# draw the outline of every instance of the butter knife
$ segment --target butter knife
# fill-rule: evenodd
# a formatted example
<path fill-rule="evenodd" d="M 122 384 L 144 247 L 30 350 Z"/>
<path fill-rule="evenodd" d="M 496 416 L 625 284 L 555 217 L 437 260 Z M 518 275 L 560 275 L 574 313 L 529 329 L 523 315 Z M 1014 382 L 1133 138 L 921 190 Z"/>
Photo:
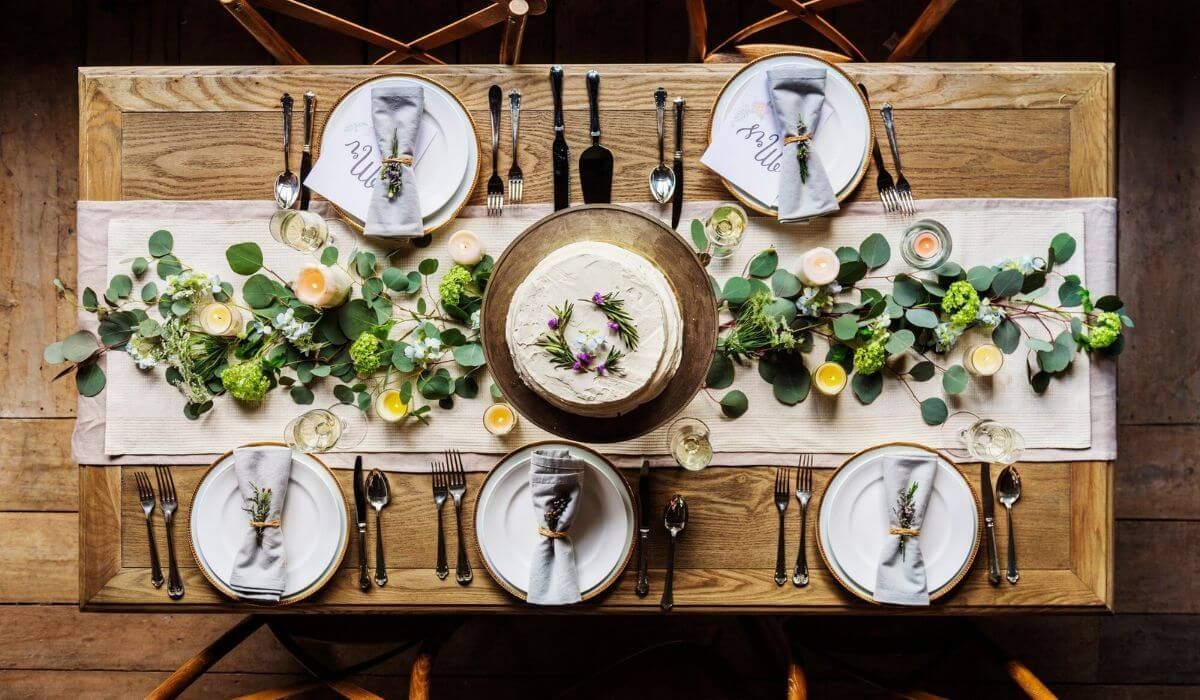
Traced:
<path fill-rule="evenodd" d="M 990 585 L 999 585 L 1001 579 L 999 570 L 997 544 L 995 532 L 995 502 L 990 474 L 990 465 L 984 461 L 981 465 L 981 494 L 987 541 L 988 569 L 988 578 Z"/>
<path fill-rule="evenodd" d="M 304 94 L 304 104 L 303 141 L 299 176 L 301 184 L 300 203 L 300 210 L 308 210 L 310 201 L 311 192 L 306 183 L 312 164 L 311 144 L 315 118 L 315 93 L 307 90 Z"/>
<path fill-rule="evenodd" d="M 367 500 L 365 492 L 362 457 L 358 455 L 356 459 L 353 474 L 353 491 L 355 503 L 358 537 L 359 573 L 359 586 L 364 591 L 370 590 L 371 582 L 367 572 L 366 546 L 365 541 L 366 536 Z"/>
<path fill-rule="evenodd" d="M 676 98 L 674 102 L 675 122 L 675 147 L 673 167 L 676 183 L 672 204 L 672 229 L 677 228 L 680 221 L 683 201 L 684 181 L 682 154 L 683 117 L 685 102 L 684 98 Z"/>
<path fill-rule="evenodd" d="M 638 484 L 638 497 L 640 508 L 637 579 L 635 591 L 640 598 L 648 595 L 648 567 L 647 546 L 652 514 L 650 492 L 649 460 L 644 459 L 641 467 Z"/>
<path fill-rule="evenodd" d="M 569 204 L 569 150 L 564 133 L 564 124 L 562 100 L 563 84 L 563 67 L 555 64 L 550 71 L 550 79 L 552 91 L 554 110 L 554 128 L 555 134 L 552 146 L 552 162 L 554 205 L 555 211 L 567 208 Z"/>

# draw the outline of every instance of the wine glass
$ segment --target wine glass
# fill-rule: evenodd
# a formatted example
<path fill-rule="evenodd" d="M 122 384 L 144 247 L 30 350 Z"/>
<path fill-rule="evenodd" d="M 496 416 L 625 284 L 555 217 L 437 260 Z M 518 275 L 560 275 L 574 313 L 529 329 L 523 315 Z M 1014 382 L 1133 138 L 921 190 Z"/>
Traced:
<path fill-rule="evenodd" d="M 325 244 L 329 236 L 328 226 L 325 219 L 317 213 L 305 210 L 279 209 L 273 214 L 269 225 L 270 233 L 274 239 L 296 250 L 303 252 L 313 252 Z"/>
<path fill-rule="evenodd" d="M 710 433 L 708 426 L 701 420 L 693 418 L 682 418 L 675 421 L 669 429 L 671 452 L 678 464 L 687 470 L 698 471 L 708 467 L 714 454 L 709 437 Z"/>
<path fill-rule="evenodd" d="M 711 258 L 718 259 L 727 257 L 733 254 L 744 237 L 747 224 L 747 215 L 744 209 L 735 204 L 724 204 L 715 208 L 705 222 L 705 230 L 708 237 L 713 244 L 710 252 Z"/>
<path fill-rule="evenodd" d="M 326 408 L 312 409 L 303 413 L 288 423 L 285 429 L 285 442 L 294 449 L 301 452 L 326 452 L 336 448 L 343 450 L 350 450 L 358 446 L 365 437 L 367 422 L 363 412 L 354 405 L 339 403 Z"/>
<path fill-rule="evenodd" d="M 976 460 L 993 464 L 1008 465 L 1017 462 L 1025 450 L 1025 442 L 1021 433 L 1014 428 L 991 419 L 983 418 L 968 412 L 960 412 L 953 415 L 968 415 L 974 417 L 974 421 L 957 430 L 957 436 L 969 455 Z"/>

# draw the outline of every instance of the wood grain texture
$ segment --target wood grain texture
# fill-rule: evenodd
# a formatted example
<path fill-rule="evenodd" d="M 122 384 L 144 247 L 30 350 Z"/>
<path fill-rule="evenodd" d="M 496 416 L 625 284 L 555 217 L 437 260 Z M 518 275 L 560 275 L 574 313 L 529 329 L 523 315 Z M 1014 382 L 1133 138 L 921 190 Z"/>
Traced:
<path fill-rule="evenodd" d="M 70 439 L 74 421 L 68 418 L 56 419 L 6 419 L 0 426 L 0 511 L 57 511 L 74 512 L 78 510 L 78 468 L 70 452 Z"/>
<path fill-rule="evenodd" d="M 1200 520 L 1200 426 L 1146 425 L 1126 425 L 1119 429 L 1120 454 L 1116 466 L 1116 514 L 1117 518 Z"/>
<path fill-rule="evenodd" d="M 0 600 L 25 603 L 68 603 L 78 601 L 78 591 L 75 573 L 79 544 L 76 534 L 76 516 L 72 513 L 22 513 L 0 512 Z"/>

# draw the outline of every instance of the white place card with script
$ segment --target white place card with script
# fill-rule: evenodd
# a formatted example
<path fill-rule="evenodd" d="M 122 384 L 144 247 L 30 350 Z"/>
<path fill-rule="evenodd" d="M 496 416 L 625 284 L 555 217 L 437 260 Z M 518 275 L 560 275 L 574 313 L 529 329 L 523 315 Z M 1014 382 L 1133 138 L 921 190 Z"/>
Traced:
<path fill-rule="evenodd" d="M 703 164 L 757 200 L 769 206 L 775 206 L 779 187 L 779 160 L 782 154 L 781 136 L 771 107 L 765 71 L 739 92 L 724 121 L 715 126 L 710 144 L 700 159 Z"/>
<path fill-rule="evenodd" d="M 370 91 L 359 91 L 347 107 L 352 115 L 336 133 L 328 131 L 323 135 L 319 156 L 306 181 L 307 186 L 358 219 L 365 220 L 369 209 L 372 190 L 382 166 L 382 156 L 378 151 L 371 116 Z M 420 160 L 440 134 L 437 128 L 427 128 L 428 114 L 422 116 L 422 124 L 414 156 L 414 166 L 420 179 Z"/>

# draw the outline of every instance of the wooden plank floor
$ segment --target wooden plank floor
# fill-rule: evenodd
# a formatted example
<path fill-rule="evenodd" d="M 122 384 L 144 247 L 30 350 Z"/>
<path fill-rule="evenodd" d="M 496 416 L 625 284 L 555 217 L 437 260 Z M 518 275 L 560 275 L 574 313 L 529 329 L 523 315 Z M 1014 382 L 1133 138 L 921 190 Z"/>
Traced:
<path fill-rule="evenodd" d="M 1200 120 L 1200 46 L 1190 37 L 1200 17 L 1198 5 L 1154 0 L 972 0 L 956 5 L 918 60 L 1100 60 L 1117 62 L 1120 153 L 1121 293 L 1139 321 L 1121 364 L 1117 510 L 1116 615 L 984 620 L 988 636 L 1022 658 L 1064 698 L 1200 698 L 1200 479 L 1200 378 L 1195 361 L 1200 325 L 1189 297 L 1200 253 L 1194 237 L 1200 226 Z M 54 370 L 41 366 L 41 347 L 69 331 L 74 313 L 56 300 L 49 278 L 74 279 L 77 119 L 75 68 L 80 65 L 270 63 L 269 57 L 240 31 L 215 0 L 14 2 L 0 28 L 0 345 L 0 651 L 0 697 L 138 697 L 234 622 L 226 616 L 80 614 L 75 607 L 77 477 L 68 446 L 74 403 L 72 387 L 48 382 Z M 779 657 L 750 643 L 739 619 L 486 618 L 469 623 L 436 667 L 435 691 L 442 696 L 514 697 L 565 691 L 576 681 L 644 645 L 681 639 L 703 643 L 729 660 L 742 682 L 741 697 L 780 696 Z M 908 670 L 931 668 L 929 689 L 951 696 L 1010 697 L 1000 671 L 967 648 L 942 657 L 930 650 L 935 641 L 959 633 L 952 620 L 803 620 L 802 635 L 862 651 L 835 664 L 823 655 L 809 659 L 815 697 L 861 697 L 872 693 L 846 670 L 902 680 Z M 682 61 L 688 56 L 686 25 L 680 0 L 552 0 L 550 13 L 529 23 L 525 60 L 543 62 Z M 227 696 L 301 679 L 303 670 L 262 630 L 191 691 L 194 697 Z M 315 4 L 409 38 L 481 5 L 483 0 L 385 2 L 381 0 L 313 0 Z M 865 6 L 841 8 L 830 16 L 875 59 L 886 53 L 883 44 L 917 15 L 921 0 L 871 0 Z M 623 678 L 637 680 L 638 695 L 713 697 L 727 694 L 700 674 L 669 675 L 662 666 L 635 663 Z M 353 63 L 378 56 L 378 51 L 267 15 L 316 62 Z M 765 2 L 723 2 L 710 1 L 711 40 L 774 10 Z M 364 686 L 389 696 L 403 696 L 409 659 L 401 656 L 360 680 Z M 493 61 L 498 37 L 490 33 L 435 52 L 452 63 Z M 761 40 L 824 45 L 801 26 L 771 29 Z M 62 522 L 51 530 L 31 527 L 35 512 Z M 900 633 L 913 654 L 897 656 L 892 639 Z"/>

